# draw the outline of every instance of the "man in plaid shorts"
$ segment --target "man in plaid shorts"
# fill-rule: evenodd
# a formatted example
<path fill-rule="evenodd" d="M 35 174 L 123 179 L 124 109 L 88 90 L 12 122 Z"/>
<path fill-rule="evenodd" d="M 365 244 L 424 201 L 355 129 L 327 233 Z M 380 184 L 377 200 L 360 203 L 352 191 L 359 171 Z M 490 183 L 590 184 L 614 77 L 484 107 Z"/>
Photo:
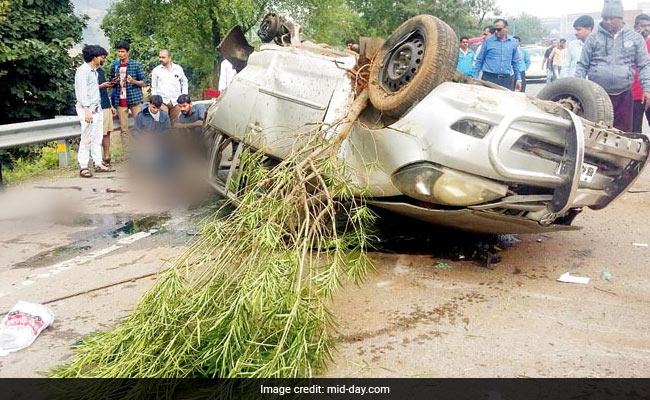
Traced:
<path fill-rule="evenodd" d="M 142 88 L 146 85 L 143 67 L 140 63 L 129 58 L 130 50 L 130 46 L 128 42 L 122 41 L 117 43 L 116 47 L 118 58 L 111 66 L 109 76 L 115 84 L 113 90 L 116 94 L 118 101 L 117 113 L 120 123 L 122 144 L 124 153 L 128 154 L 128 112 L 130 111 L 134 118 L 139 114 L 142 108 L 143 98 Z"/>

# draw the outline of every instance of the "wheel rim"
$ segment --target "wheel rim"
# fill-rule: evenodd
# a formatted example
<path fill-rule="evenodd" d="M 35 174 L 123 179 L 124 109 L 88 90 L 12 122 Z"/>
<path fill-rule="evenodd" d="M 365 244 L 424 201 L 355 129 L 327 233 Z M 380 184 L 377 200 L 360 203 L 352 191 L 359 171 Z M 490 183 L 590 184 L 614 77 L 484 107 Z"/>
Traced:
<path fill-rule="evenodd" d="M 579 116 L 584 116 L 584 109 L 580 100 L 570 95 L 561 95 L 554 98 L 553 101 L 558 103 L 570 111 Z"/>
<path fill-rule="evenodd" d="M 416 30 L 405 39 L 400 40 L 402 43 L 386 55 L 384 63 L 380 72 L 380 81 L 385 90 L 390 93 L 396 92 L 409 83 L 417 73 L 422 61 L 425 50 L 425 40 L 424 35 L 421 31 Z"/>

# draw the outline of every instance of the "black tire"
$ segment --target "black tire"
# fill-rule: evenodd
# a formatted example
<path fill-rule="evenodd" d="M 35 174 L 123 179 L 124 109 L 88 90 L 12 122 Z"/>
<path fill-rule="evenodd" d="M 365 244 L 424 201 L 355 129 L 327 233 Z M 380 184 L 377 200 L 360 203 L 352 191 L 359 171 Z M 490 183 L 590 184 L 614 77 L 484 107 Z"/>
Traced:
<path fill-rule="evenodd" d="M 373 61 L 370 73 L 369 98 L 373 106 L 387 115 L 399 118 L 424 98 L 427 94 L 441 83 L 453 80 L 455 75 L 458 53 L 458 40 L 454 31 L 443 21 L 431 15 L 419 15 L 408 20 L 396 29 L 387 40 Z"/>
<path fill-rule="evenodd" d="M 561 104 L 579 116 L 595 123 L 602 123 L 609 127 L 613 127 L 614 115 L 612 104 L 608 94 L 601 86 L 589 80 L 577 78 L 563 78 L 546 85 L 540 92 L 537 97 L 540 99 L 553 101 Z M 579 108 L 576 110 L 576 104 Z"/>

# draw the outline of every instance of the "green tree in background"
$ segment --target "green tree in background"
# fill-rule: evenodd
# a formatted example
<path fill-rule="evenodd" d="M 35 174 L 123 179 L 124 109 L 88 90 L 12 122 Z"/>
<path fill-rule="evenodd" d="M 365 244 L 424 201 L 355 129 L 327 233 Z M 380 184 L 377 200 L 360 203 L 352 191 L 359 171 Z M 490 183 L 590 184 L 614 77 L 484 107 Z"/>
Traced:
<path fill-rule="evenodd" d="M 520 37 L 523 44 L 533 44 L 545 37 L 549 34 L 549 30 L 542 26 L 540 18 L 526 13 L 522 13 L 518 16 L 514 17 L 509 17 L 509 33 Z"/>
<path fill-rule="evenodd" d="M 169 47 L 175 61 L 183 66 L 191 84 L 191 90 L 195 93 L 208 86 L 215 87 L 218 78 L 219 56 L 216 48 L 229 29 L 235 25 L 241 25 L 253 43 L 257 42 L 253 32 L 266 12 L 272 11 L 289 16 L 293 20 L 302 25 L 305 38 L 317 42 L 322 42 L 337 46 L 343 46 L 346 39 L 368 36 L 386 37 L 398 26 L 409 18 L 422 13 L 435 15 L 449 24 L 460 35 L 479 35 L 484 18 L 490 14 L 499 13 L 494 0 L 275 0 L 121 0 L 113 3 L 101 26 L 113 46 L 121 39 L 131 42 L 132 57 L 142 62 L 148 72 L 158 64 L 157 58 L 158 48 Z"/>
<path fill-rule="evenodd" d="M 74 78 L 75 61 L 67 52 L 81 40 L 86 18 L 74 16 L 72 3 L 68 0 L 0 0 L 0 110 L 0 124 L 48 118 L 61 113 L 74 102 L 73 82 Z"/>

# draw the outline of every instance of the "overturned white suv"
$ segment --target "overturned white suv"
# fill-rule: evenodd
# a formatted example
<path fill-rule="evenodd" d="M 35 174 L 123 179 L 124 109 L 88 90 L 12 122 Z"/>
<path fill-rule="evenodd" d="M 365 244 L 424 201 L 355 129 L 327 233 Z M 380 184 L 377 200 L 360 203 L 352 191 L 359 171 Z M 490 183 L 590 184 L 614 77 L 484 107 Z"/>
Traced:
<path fill-rule="evenodd" d="M 209 111 L 205 131 L 211 142 L 209 179 L 216 189 L 229 197 L 227 181 L 237 174 L 239 154 L 245 145 L 265 152 L 271 161 L 286 158 L 298 135 L 318 124 L 330 124 L 345 116 L 355 97 L 355 78 L 349 71 L 370 59 L 369 95 L 371 103 L 357 120 L 340 153 L 371 204 L 408 217 L 461 230 L 485 233 L 528 233 L 575 229 L 570 223 L 586 207 L 596 210 L 606 207 L 632 184 L 648 161 L 648 138 L 614 129 L 611 101 L 601 87 L 588 81 L 568 78 L 547 86 L 536 100 L 483 82 L 465 78 L 455 72 L 458 40 L 452 29 L 433 15 L 416 16 L 403 24 L 374 52 L 376 40 L 361 40 L 361 55 L 298 40 L 298 28 L 274 15 L 268 15 L 258 33 L 265 43 L 255 52 L 235 27 L 219 48 L 240 72 Z M 228 143 L 240 143 L 232 164 L 223 163 Z"/>

